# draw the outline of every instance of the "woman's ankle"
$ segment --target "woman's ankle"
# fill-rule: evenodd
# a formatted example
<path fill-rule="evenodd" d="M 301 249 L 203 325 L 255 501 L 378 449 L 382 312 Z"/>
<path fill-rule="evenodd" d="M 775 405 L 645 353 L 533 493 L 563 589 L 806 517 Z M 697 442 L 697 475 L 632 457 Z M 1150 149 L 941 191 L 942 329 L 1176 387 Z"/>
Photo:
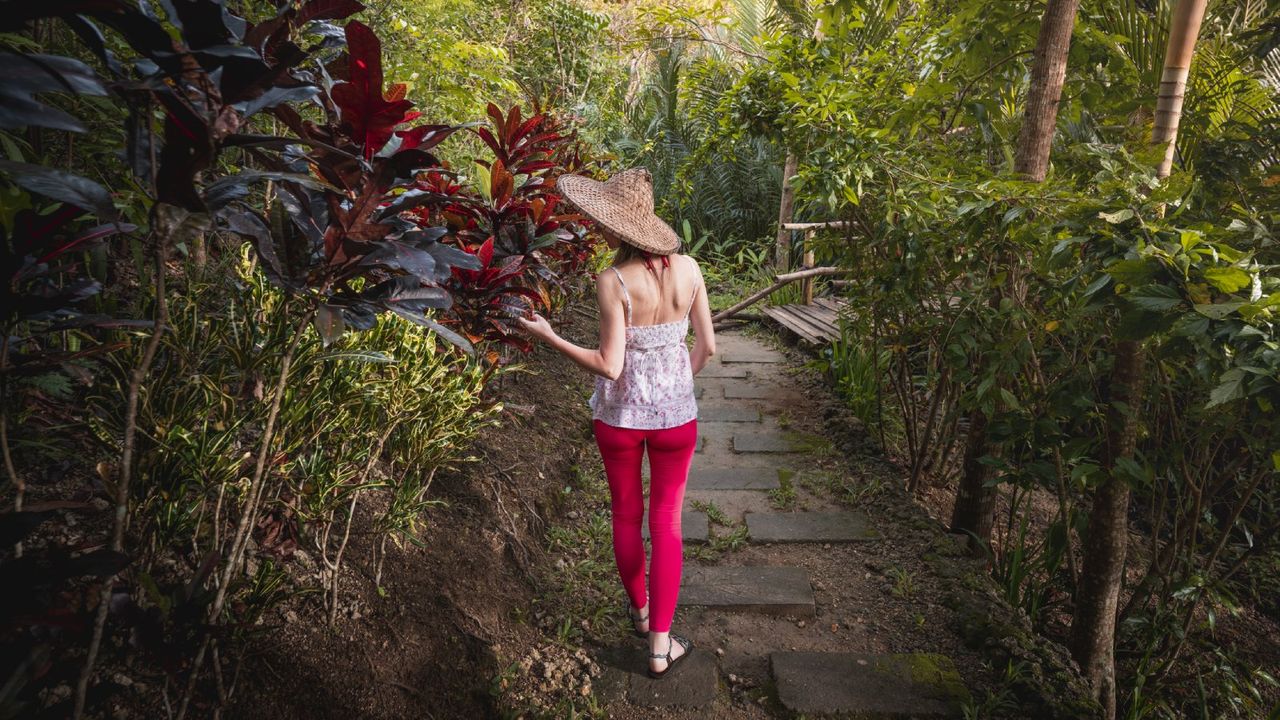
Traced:
<path fill-rule="evenodd" d="M 670 631 L 658 632 L 651 629 L 649 633 L 650 649 L 651 653 L 663 653 L 667 651 L 670 641 Z"/>

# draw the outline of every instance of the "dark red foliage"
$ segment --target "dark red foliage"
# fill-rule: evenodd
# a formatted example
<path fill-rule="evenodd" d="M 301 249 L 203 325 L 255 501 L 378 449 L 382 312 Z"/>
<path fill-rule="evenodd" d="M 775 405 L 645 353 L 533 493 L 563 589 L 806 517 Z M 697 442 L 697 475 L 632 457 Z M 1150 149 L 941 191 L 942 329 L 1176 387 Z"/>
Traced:
<path fill-rule="evenodd" d="M 422 223 L 443 225 L 450 230 L 449 241 L 480 258 L 480 271 L 456 270 L 447 286 L 456 301 L 446 314 L 447 321 L 474 341 L 485 339 L 526 349 L 530 346 L 522 334 L 514 331 L 514 318 L 529 311 L 547 309 L 554 291 L 575 283 L 592 251 L 583 217 L 570 212 L 554 186 L 559 175 L 581 168 L 577 140 L 552 113 L 536 112 L 526 119 L 518 106 L 505 113 L 492 103 L 488 109 L 490 125 L 472 130 L 492 152 L 492 159 L 476 160 L 488 176 L 487 192 L 477 193 L 458 183 L 452 175 L 440 172 L 421 174 L 414 188 L 436 199 L 412 210 L 415 217 Z"/>
<path fill-rule="evenodd" d="M 331 92 L 332 99 L 341 111 L 340 117 L 347 134 L 363 149 L 364 157 L 367 161 L 381 150 L 394 133 L 394 128 L 419 117 L 422 113 L 411 111 L 413 103 L 405 98 L 406 88 L 404 84 L 393 84 L 384 96 L 380 41 L 370 28 L 357 21 L 351 21 L 345 28 L 348 50 L 348 81 L 334 85 Z"/>

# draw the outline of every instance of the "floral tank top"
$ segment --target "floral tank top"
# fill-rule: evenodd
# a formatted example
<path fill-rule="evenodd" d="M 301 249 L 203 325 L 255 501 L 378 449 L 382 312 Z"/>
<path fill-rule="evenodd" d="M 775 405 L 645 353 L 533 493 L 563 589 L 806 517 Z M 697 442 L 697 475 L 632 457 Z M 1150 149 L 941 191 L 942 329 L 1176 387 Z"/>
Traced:
<path fill-rule="evenodd" d="M 685 343 L 689 328 L 689 316 L 697 290 L 696 285 L 687 311 L 682 319 L 667 323 L 643 326 L 631 326 L 631 302 L 621 275 L 612 267 L 622 286 L 626 317 L 624 365 L 616 381 L 597 376 L 595 390 L 590 400 L 594 418 L 614 427 L 634 429 L 661 429 L 677 427 L 697 418 L 697 411 L 692 370 L 688 350 Z"/>

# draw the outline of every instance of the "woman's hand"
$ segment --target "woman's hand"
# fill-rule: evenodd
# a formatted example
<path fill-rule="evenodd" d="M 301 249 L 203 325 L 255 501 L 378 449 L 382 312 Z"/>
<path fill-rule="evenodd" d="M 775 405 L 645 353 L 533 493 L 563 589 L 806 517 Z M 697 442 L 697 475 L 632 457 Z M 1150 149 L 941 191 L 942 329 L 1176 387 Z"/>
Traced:
<path fill-rule="evenodd" d="M 542 316 L 536 312 L 527 317 L 521 317 L 517 318 L 523 328 L 527 333 L 536 338 L 544 341 L 548 341 L 556 334 L 547 320 Z"/>

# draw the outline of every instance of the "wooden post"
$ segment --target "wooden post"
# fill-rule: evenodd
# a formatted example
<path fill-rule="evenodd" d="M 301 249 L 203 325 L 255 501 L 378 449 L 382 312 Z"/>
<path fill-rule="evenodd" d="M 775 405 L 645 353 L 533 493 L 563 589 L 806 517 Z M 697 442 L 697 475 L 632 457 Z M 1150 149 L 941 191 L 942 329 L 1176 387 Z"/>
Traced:
<path fill-rule="evenodd" d="M 789 270 L 791 245 L 790 240 L 790 230 L 786 227 L 792 220 L 794 204 L 794 190 L 789 179 L 797 172 L 798 159 L 794 153 L 788 153 L 786 157 L 783 172 L 779 213 L 778 229 L 776 239 L 774 264 L 777 272 L 784 272 Z"/>
<path fill-rule="evenodd" d="M 815 230 L 811 229 L 805 232 L 804 246 L 803 265 L 805 269 L 813 268 L 815 261 L 815 257 L 812 248 L 812 237 Z M 813 300 L 813 287 L 814 281 L 813 277 L 808 277 L 803 280 L 802 288 L 803 304 L 807 305 L 811 305 Z"/>

